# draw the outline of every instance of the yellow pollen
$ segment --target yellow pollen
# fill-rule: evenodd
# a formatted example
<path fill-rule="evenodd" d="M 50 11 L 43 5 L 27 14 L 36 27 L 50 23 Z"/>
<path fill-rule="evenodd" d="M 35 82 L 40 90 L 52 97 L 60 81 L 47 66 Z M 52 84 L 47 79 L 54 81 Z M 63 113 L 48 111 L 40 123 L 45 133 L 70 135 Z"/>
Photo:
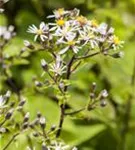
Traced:
<path fill-rule="evenodd" d="M 98 25 L 98 23 L 95 19 L 91 21 L 93 27 L 97 27 Z"/>
<path fill-rule="evenodd" d="M 86 24 L 87 23 L 87 19 L 83 16 L 78 16 L 76 20 L 82 25 Z"/>
<path fill-rule="evenodd" d="M 39 35 L 43 34 L 43 31 L 40 29 L 38 29 L 36 33 Z"/>
<path fill-rule="evenodd" d="M 62 26 L 64 25 L 65 21 L 62 19 L 60 19 L 56 21 L 57 25 Z"/>
<path fill-rule="evenodd" d="M 68 41 L 68 45 L 70 46 L 75 45 L 75 41 Z"/>
<path fill-rule="evenodd" d="M 116 43 L 116 45 L 120 43 L 120 41 L 118 37 L 116 36 L 114 36 L 113 40 L 115 45 Z"/>

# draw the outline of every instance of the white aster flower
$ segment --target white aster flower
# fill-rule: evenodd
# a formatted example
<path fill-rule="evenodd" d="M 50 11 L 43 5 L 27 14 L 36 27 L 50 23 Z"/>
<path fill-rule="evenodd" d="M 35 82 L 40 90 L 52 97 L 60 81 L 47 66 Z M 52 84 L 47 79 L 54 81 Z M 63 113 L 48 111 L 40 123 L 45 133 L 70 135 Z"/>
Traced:
<path fill-rule="evenodd" d="M 70 48 L 74 53 L 78 53 L 79 49 L 80 49 L 82 48 L 77 45 L 78 43 L 79 45 L 80 41 L 75 39 L 76 38 L 76 34 L 72 36 L 69 36 L 66 38 L 67 39 L 60 42 L 64 44 L 67 45 L 67 46 L 60 51 L 59 54 L 63 54 L 66 53 Z"/>
<path fill-rule="evenodd" d="M 80 35 L 80 40 L 84 41 L 84 42 L 83 46 L 89 43 L 92 49 L 93 49 L 98 46 L 98 42 L 95 35 L 94 35 L 93 31 L 87 29 L 83 31 L 79 31 Z"/>
<path fill-rule="evenodd" d="M 61 75 L 65 73 L 66 71 L 66 66 L 64 65 L 63 64 L 61 59 L 59 55 L 56 57 L 56 62 L 55 63 L 50 65 L 50 71 L 54 73 L 55 73 L 56 77 L 58 75 Z"/>
<path fill-rule="evenodd" d="M 61 41 L 65 38 L 67 38 L 71 36 L 75 36 L 76 35 L 75 31 L 79 28 L 73 27 L 72 27 L 68 21 L 67 21 L 63 27 L 62 28 L 58 28 L 53 35 L 53 36 L 57 36 L 61 38 L 59 39 L 58 39 L 57 43 L 61 43 Z"/>
<path fill-rule="evenodd" d="M 47 36 L 46 34 L 48 33 L 49 29 L 48 25 L 43 22 L 41 22 L 39 26 L 39 28 L 37 28 L 34 24 L 30 26 L 29 27 L 27 31 L 28 32 L 34 34 L 35 34 L 34 41 L 36 41 L 39 36 L 42 42 L 43 41 L 44 41 L 49 38 Z"/>
<path fill-rule="evenodd" d="M 114 28 L 112 28 L 112 27 L 108 29 L 108 25 L 106 23 L 102 23 L 98 26 L 97 31 L 97 32 L 101 34 L 102 35 L 106 35 L 115 33 L 114 32 Z"/>
<path fill-rule="evenodd" d="M 110 43 L 111 44 L 113 49 L 116 50 L 123 47 L 124 41 L 121 41 L 117 36 L 113 35 L 109 37 L 108 43 Z"/>

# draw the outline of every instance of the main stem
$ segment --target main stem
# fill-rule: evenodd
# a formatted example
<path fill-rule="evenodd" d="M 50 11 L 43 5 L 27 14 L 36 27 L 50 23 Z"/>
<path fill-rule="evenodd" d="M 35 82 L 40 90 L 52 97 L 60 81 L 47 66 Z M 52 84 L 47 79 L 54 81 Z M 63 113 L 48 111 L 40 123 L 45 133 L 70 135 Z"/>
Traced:
<path fill-rule="evenodd" d="M 64 100 L 63 104 L 60 105 L 60 118 L 58 128 L 58 130 L 56 134 L 56 138 L 58 138 L 60 136 L 62 128 L 64 122 L 65 112 L 65 102 Z M 75 57 L 74 55 L 69 62 L 67 66 L 67 70 L 66 79 L 69 80 L 71 73 L 71 67 L 74 61 Z M 64 94 L 67 90 L 68 88 L 67 84 L 64 88 Z"/>

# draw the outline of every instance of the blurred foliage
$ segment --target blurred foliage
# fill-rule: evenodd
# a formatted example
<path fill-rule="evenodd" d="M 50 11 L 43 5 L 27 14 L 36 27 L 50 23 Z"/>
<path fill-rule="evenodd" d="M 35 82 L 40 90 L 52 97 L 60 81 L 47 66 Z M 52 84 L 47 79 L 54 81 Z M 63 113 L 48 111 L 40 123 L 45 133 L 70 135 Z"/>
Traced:
<path fill-rule="evenodd" d="M 92 19 L 95 18 L 100 22 L 107 22 L 115 28 L 117 35 L 126 42 L 123 49 L 125 54 L 124 59 L 116 59 L 100 56 L 96 56 L 85 61 L 81 69 L 76 71 L 78 72 L 72 76 L 72 82 L 74 82 L 74 86 L 71 90 L 71 98 L 69 102 L 70 107 L 79 108 L 85 104 L 90 89 L 90 85 L 93 81 L 97 83 L 98 87 L 98 91 L 105 87 L 109 92 L 108 106 L 103 109 L 100 108 L 88 113 L 81 113 L 76 116 L 75 114 L 70 118 L 67 117 L 64 123 L 64 128 L 62 135 L 63 140 L 70 144 L 77 145 L 80 150 L 135 150 L 135 100 L 134 95 L 135 91 L 135 87 L 131 86 L 131 81 L 133 73 L 135 58 L 135 0 L 64 0 L 10 0 L 5 7 L 5 15 L 0 15 L 0 24 L 3 25 L 12 24 L 16 26 L 17 36 L 12 40 L 11 44 L 7 45 L 5 53 L 10 56 L 17 55 L 23 46 L 23 40 L 25 39 L 32 40 L 32 36 L 27 34 L 26 31 L 30 24 L 34 24 L 38 25 L 43 20 L 49 22 L 45 20 L 46 16 L 50 14 L 54 9 L 63 7 L 67 9 L 79 8 L 82 14 Z M 31 111 L 32 116 L 33 118 L 39 109 L 47 118 L 47 122 L 57 124 L 59 111 L 55 102 L 53 99 L 51 89 L 47 90 L 45 89 L 43 93 L 35 89 L 33 79 L 42 74 L 42 70 L 40 66 L 40 59 L 49 56 L 43 56 L 42 52 L 30 55 L 27 52 L 21 62 L 16 60 L 16 65 L 11 68 L 12 74 L 12 78 L 23 95 L 27 97 L 28 101 L 26 109 Z M 27 141 L 25 137 L 19 137 L 16 141 L 16 149 L 13 143 L 9 148 L 9 150 L 24 150 L 24 147 Z M 12 90 L 12 87 L 5 82 L 0 82 L 0 93 L 4 93 L 8 89 Z M 5 141 L 0 137 L 0 147 L 4 145 Z M 133 97 L 131 101 L 128 100 L 131 94 Z M 6 140 L 10 138 L 7 136 Z"/>

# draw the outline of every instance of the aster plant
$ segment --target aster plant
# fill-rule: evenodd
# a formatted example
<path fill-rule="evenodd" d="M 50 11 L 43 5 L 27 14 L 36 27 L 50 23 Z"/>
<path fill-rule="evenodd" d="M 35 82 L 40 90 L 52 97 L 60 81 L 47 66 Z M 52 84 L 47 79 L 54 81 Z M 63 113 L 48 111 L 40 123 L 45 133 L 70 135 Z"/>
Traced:
<path fill-rule="evenodd" d="M 91 86 L 91 90 L 88 102 L 85 106 L 78 110 L 71 109 L 67 111 L 66 109 L 66 105 L 70 99 L 70 93 L 69 88 L 74 85 L 70 81 L 71 77 L 72 79 L 72 74 L 76 72 L 79 68 L 84 60 L 92 57 L 96 55 L 103 55 L 107 57 L 119 58 L 123 56 L 123 52 L 118 50 L 123 46 L 124 41 L 121 41 L 115 34 L 114 29 L 105 23 L 98 23 L 97 20 L 90 20 L 80 14 L 80 11 L 76 8 L 72 10 L 65 10 L 62 8 L 53 11 L 53 15 L 46 17 L 49 19 L 54 19 L 54 22 L 47 23 L 43 22 L 40 23 L 39 28 L 34 25 L 29 26 L 27 32 L 34 34 L 34 40 L 36 44 L 30 42 L 25 39 L 24 44 L 27 48 L 31 52 L 45 51 L 43 52 L 50 55 L 50 60 L 48 61 L 42 58 L 41 62 L 41 66 L 43 70 L 42 78 L 48 78 L 47 83 L 37 79 L 34 84 L 40 89 L 44 89 L 44 87 L 49 87 L 53 88 L 56 92 L 56 97 L 60 110 L 60 115 L 58 123 L 56 126 L 55 136 L 57 141 L 60 137 L 62 131 L 64 120 L 67 115 L 72 115 L 78 113 L 82 111 L 90 111 L 98 107 L 98 106 L 103 107 L 106 105 L 106 100 L 108 96 L 108 93 L 106 89 L 101 90 L 98 94 L 96 91 L 96 84 L 94 81 Z M 54 146 L 48 146 L 48 149 L 53 149 Z M 62 148 L 54 148 L 61 150 L 65 148 L 66 150 L 66 146 Z M 60 147 L 62 145 L 55 144 L 56 147 Z"/>

